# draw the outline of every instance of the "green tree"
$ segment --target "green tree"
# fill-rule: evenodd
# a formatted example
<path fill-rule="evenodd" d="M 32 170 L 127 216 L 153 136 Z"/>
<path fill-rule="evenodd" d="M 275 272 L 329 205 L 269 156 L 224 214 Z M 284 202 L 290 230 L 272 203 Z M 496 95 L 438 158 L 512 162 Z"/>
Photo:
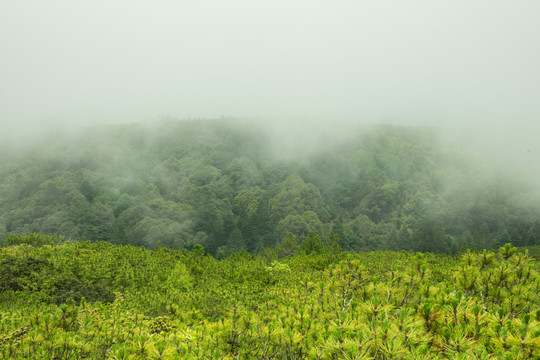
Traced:
<path fill-rule="evenodd" d="M 293 234 L 289 232 L 284 235 L 281 241 L 277 247 L 278 253 L 279 253 L 281 257 L 295 255 L 299 248 L 299 241 L 297 237 Z"/>
<path fill-rule="evenodd" d="M 377 225 L 370 220 L 368 216 L 364 215 L 359 215 L 353 220 L 344 225 L 344 243 L 347 248 L 355 251 L 375 249 L 377 245 L 376 243 Z"/>
<path fill-rule="evenodd" d="M 319 236 L 313 232 L 310 231 L 307 236 L 303 238 L 301 243 L 300 248 L 303 251 L 308 255 L 312 254 L 320 254 L 324 251 L 324 247 Z"/>
<path fill-rule="evenodd" d="M 411 239 L 414 250 L 423 252 L 444 253 L 448 253 L 452 251 L 452 245 L 448 236 L 446 233 L 441 221 L 437 219 L 426 218 L 419 221 L 416 227 L 413 231 L 412 239 Z"/>
<path fill-rule="evenodd" d="M 302 237 L 308 233 L 309 229 L 308 225 L 304 217 L 300 215 L 288 215 L 282 220 L 278 222 L 276 229 L 277 233 L 283 236 L 289 233 L 293 234 L 297 237 Z"/>

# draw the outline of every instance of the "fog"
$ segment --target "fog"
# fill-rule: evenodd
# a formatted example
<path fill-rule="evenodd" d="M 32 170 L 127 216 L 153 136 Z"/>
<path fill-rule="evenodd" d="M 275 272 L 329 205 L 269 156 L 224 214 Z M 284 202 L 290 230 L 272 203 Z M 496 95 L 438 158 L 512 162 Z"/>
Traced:
<path fill-rule="evenodd" d="M 424 215 L 442 221 L 454 239 L 452 246 L 459 249 L 473 239 L 475 248 L 494 247 L 512 235 L 512 243 L 526 245 L 538 242 L 540 191 L 540 2 L 536 0 L 509 1 L 357 0 L 316 0 L 72 1 L 0 1 L 0 239 L 10 233 L 57 232 L 80 239 L 111 240 L 154 247 L 164 238 L 175 246 L 208 245 L 212 253 L 242 249 L 244 239 L 252 252 L 275 243 L 284 234 L 291 216 L 306 224 L 317 217 L 316 228 L 330 228 L 337 221 L 351 230 L 362 224 L 385 234 L 383 242 L 370 245 L 363 234 L 356 234 L 347 240 L 361 250 L 381 248 L 426 250 L 418 240 Z M 136 215 L 144 206 L 153 211 Z"/>
<path fill-rule="evenodd" d="M 282 118 L 301 118 L 316 122 L 345 121 L 440 126 L 536 126 L 540 117 L 540 46 L 540 2 L 531 0 L 518 2 L 478 1 L 289 1 L 113 1 L 3 1 L 0 5 L 0 120 L 4 135 L 38 128 L 38 133 L 52 124 L 66 128 L 84 124 L 151 121 L 164 114 L 184 118 L 212 118 L 224 116 L 264 119 L 271 122 Z"/>

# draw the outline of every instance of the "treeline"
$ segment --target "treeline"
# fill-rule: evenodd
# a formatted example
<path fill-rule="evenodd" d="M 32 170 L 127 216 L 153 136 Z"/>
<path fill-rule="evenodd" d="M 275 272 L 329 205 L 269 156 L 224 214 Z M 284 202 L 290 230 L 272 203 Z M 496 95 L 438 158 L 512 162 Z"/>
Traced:
<path fill-rule="evenodd" d="M 178 121 L 168 120 L 154 126 L 136 125 L 103 126 L 89 129 L 85 135 L 56 139 L 16 152 L 4 148 L 0 162 L 0 237 L 31 232 L 62 235 L 73 240 L 107 241 L 116 244 L 138 245 L 153 249 L 159 246 L 191 249 L 194 244 L 202 244 L 213 256 L 224 257 L 238 250 L 258 252 L 283 242 L 289 233 L 294 235 L 294 242 L 301 244 L 307 239 L 325 242 L 333 234 L 344 250 L 409 250 L 454 253 L 465 248 L 494 248 L 510 241 L 519 246 L 540 244 L 540 210 L 527 202 L 531 190 L 508 175 L 495 178 L 482 175 L 472 157 L 440 146 L 434 131 L 423 128 L 383 126 L 351 130 L 348 137 L 337 139 L 330 133 L 324 138 L 288 137 L 288 143 L 281 143 L 257 127 L 231 120 L 209 121 Z"/>

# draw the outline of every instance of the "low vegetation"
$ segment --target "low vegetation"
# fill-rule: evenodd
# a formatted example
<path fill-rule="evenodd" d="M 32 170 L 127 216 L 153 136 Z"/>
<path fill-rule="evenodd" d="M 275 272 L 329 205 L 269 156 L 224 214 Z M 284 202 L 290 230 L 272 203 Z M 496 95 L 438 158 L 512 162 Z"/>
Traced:
<path fill-rule="evenodd" d="M 241 251 L 219 261 L 206 253 L 199 244 L 190 251 L 159 248 L 152 250 L 103 242 L 63 242 L 32 234 L 9 240 L 11 244 L 0 249 L 0 357 L 18 359 L 387 359 L 534 359 L 540 357 L 540 311 L 538 263 L 527 254 L 507 244 L 496 251 L 467 251 L 458 256 L 386 251 L 352 253 L 341 251 L 337 240 L 320 242 L 319 251 L 305 254 L 312 247 L 297 248 L 289 256 L 290 244 L 285 243 L 256 255 Z"/>

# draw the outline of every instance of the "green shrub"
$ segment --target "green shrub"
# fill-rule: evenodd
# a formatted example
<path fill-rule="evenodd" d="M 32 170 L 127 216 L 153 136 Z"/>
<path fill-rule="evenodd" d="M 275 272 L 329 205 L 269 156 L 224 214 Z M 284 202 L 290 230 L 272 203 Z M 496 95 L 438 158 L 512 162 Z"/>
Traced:
<path fill-rule="evenodd" d="M 40 281 L 44 277 L 44 273 L 52 271 L 53 268 L 49 261 L 29 256 L 30 257 L 19 258 L 12 256 L 8 256 L 0 262 L 0 292 L 11 290 L 18 291 L 26 289 L 28 287 L 35 287 Z"/>
<path fill-rule="evenodd" d="M 27 244 L 36 247 L 40 247 L 46 245 L 52 245 L 59 242 L 63 240 L 63 237 L 59 237 L 56 235 L 45 235 L 32 232 L 25 235 L 11 235 L 7 237 L 3 243 L 4 247 L 23 244 Z"/>
<path fill-rule="evenodd" d="M 51 295 L 53 303 L 58 304 L 66 303 L 72 301 L 79 303 L 83 297 L 89 302 L 93 302 L 112 303 L 115 299 L 114 295 L 107 287 L 97 284 L 87 284 L 75 278 L 62 277 L 56 281 L 54 285 L 54 289 Z"/>

